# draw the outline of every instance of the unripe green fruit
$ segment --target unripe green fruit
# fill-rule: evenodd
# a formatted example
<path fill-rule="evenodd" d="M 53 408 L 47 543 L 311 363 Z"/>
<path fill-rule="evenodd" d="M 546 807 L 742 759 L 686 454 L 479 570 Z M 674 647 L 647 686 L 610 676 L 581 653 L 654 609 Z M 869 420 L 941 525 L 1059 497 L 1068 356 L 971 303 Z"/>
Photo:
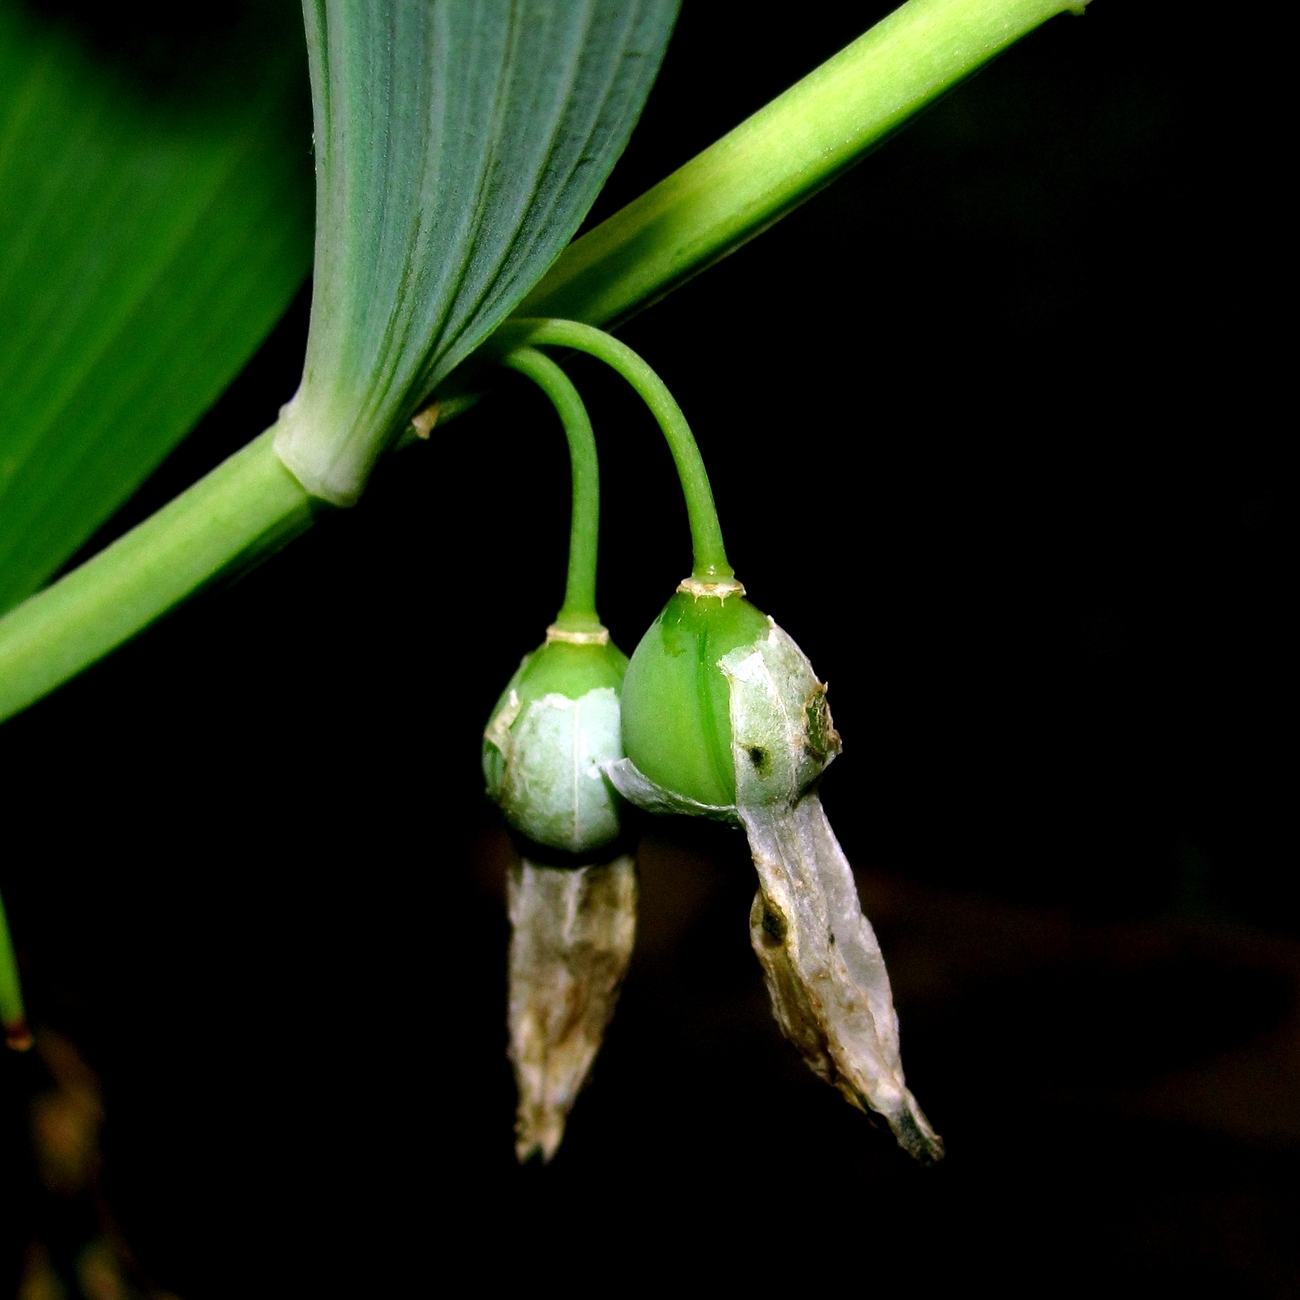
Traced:
<path fill-rule="evenodd" d="M 733 805 L 736 801 L 729 682 L 717 663 L 730 651 L 765 637 L 771 629 L 768 618 L 738 593 L 722 597 L 677 591 L 634 651 L 623 687 L 623 736 L 627 755 L 644 776 L 665 789 L 704 805 Z"/>
<path fill-rule="evenodd" d="M 686 580 L 635 650 L 624 684 L 622 707 L 626 759 L 609 770 L 623 795 L 651 811 L 699 813 L 740 823 L 746 809 L 793 808 L 841 748 L 826 702 L 826 691 L 802 651 L 776 623 L 744 600 L 738 583 L 709 583 Z"/>
<path fill-rule="evenodd" d="M 578 643 L 552 628 L 547 643 L 524 659 L 497 703 L 484 734 L 482 757 L 488 793 L 501 807 L 510 826 L 542 845 L 576 854 L 585 853 L 615 841 L 620 831 L 619 799 L 600 767 L 622 757 L 619 694 L 628 660 L 612 643 Z"/>

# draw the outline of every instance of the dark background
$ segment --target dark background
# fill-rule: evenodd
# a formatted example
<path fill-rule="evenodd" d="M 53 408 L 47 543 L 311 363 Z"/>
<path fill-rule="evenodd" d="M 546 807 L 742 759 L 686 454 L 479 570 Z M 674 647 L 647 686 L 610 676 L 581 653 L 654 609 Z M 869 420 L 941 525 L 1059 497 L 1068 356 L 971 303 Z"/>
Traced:
<path fill-rule="evenodd" d="M 943 1167 L 921 1171 L 804 1069 L 771 1022 L 745 927 L 753 880 L 742 841 L 718 828 L 662 822 L 644 843 L 642 943 L 605 1051 L 552 1168 L 515 1168 L 504 1034 L 504 839 L 482 797 L 477 734 L 501 686 L 559 606 L 567 521 L 564 443 L 543 401 L 519 381 L 381 468 L 367 497 L 237 583 L 203 596 L 0 732 L 7 811 L 4 883 L 35 1021 L 72 1036 L 105 1082 L 105 1193 L 146 1271 L 188 1300 L 237 1294 L 411 1294 L 569 1276 L 579 1288 L 699 1280 L 928 1288 L 966 1282 L 1062 1294 L 1078 1287 L 1291 1296 L 1300 1110 L 1300 930 L 1290 801 L 1293 637 L 1283 616 L 1296 514 L 1279 390 L 1280 148 L 1267 33 L 1238 34 L 1212 10 L 1097 0 L 1083 19 L 1056 18 L 806 206 L 620 331 L 661 371 L 696 426 L 738 573 L 827 678 L 845 750 L 823 789 L 894 973 L 910 1082 L 950 1147 Z M 592 218 L 609 214 L 846 43 L 886 6 L 753 7 L 688 1 L 645 117 Z M 592 410 L 605 469 L 602 614 L 628 653 L 689 565 L 685 517 L 659 435 L 616 379 L 580 359 L 569 367 Z M 307 291 L 246 372 L 114 528 L 134 522 L 272 421 L 300 373 Z M 0 1059 L 11 1152 L 38 1064 Z M 31 1218 L 19 1159 L 10 1163 L 15 1240 Z"/>

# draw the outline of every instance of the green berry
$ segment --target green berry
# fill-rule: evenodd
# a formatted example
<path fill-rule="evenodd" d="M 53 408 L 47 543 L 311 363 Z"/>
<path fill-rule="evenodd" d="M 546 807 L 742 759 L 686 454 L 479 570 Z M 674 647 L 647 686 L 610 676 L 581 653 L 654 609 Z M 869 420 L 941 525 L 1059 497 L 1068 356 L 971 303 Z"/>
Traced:
<path fill-rule="evenodd" d="M 729 683 L 718 662 L 732 650 L 757 641 L 770 632 L 770 620 L 740 594 L 701 595 L 679 589 L 644 636 L 630 661 L 623 689 L 623 736 L 627 755 L 642 775 L 667 790 L 703 805 L 734 805 L 736 798 Z"/>
<path fill-rule="evenodd" d="M 620 831 L 619 799 L 601 767 L 622 757 L 619 695 L 628 661 L 603 632 L 574 634 L 552 629 L 544 646 L 525 657 L 497 703 L 484 734 L 482 757 L 488 793 L 501 807 L 510 826 L 542 845 L 576 854 L 586 853 L 616 840 Z"/>
<path fill-rule="evenodd" d="M 707 584 L 692 579 L 684 582 L 634 652 L 624 684 L 622 706 L 626 760 L 612 770 L 619 788 L 627 798 L 653 811 L 691 812 L 737 820 L 744 808 L 793 807 L 840 750 L 827 705 L 825 687 L 798 646 L 770 619 L 745 600 L 738 582 Z"/>

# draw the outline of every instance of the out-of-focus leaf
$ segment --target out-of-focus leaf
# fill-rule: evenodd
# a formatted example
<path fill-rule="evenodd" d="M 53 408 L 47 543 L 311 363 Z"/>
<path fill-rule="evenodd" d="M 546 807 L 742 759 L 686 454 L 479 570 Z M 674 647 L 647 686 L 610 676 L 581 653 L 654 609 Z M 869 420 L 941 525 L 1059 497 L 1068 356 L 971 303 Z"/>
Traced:
<path fill-rule="evenodd" d="M 317 243 L 311 329 L 303 386 L 284 417 L 276 448 L 312 493 L 343 504 L 356 498 L 371 466 L 438 382 L 516 306 L 571 238 L 630 136 L 660 62 L 676 14 L 677 0 L 465 0 L 312 0 L 306 6 L 318 153 Z"/>
<path fill-rule="evenodd" d="M 285 308 L 310 267 L 311 176 L 301 29 L 291 7 L 252 4 L 176 51 L 165 43 L 146 48 L 143 61 L 94 39 L 123 29 L 122 8 L 104 5 L 99 32 L 50 19 L 48 3 L 39 11 L 0 0 L 0 611 L 38 589 L 138 487 L 236 375 Z"/>

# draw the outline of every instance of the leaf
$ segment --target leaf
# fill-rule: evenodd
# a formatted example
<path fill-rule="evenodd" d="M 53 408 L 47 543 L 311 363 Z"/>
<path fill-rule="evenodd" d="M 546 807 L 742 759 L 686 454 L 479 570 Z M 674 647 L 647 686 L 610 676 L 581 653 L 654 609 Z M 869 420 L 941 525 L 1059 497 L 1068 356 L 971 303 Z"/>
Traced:
<path fill-rule="evenodd" d="M 308 270 L 311 234 L 310 177 L 300 36 L 292 10 L 263 5 L 183 46 L 145 47 L 153 61 L 130 61 L 121 48 L 95 49 L 85 33 L 34 17 L 9 1 L 0 5 L 0 346 L 0 612 L 39 588 L 137 488 L 233 379 L 286 307 Z M 120 30 L 127 20 L 111 5 L 98 36 Z"/>
<path fill-rule="evenodd" d="M 286 415 L 276 448 L 312 493 L 345 505 L 356 499 L 375 460 L 414 415 L 433 387 L 513 310 L 570 240 L 625 145 L 657 71 L 676 12 L 677 0 L 391 0 L 387 3 L 313 0 L 306 8 L 318 155 L 317 243 L 311 329 L 303 385 Z"/>

